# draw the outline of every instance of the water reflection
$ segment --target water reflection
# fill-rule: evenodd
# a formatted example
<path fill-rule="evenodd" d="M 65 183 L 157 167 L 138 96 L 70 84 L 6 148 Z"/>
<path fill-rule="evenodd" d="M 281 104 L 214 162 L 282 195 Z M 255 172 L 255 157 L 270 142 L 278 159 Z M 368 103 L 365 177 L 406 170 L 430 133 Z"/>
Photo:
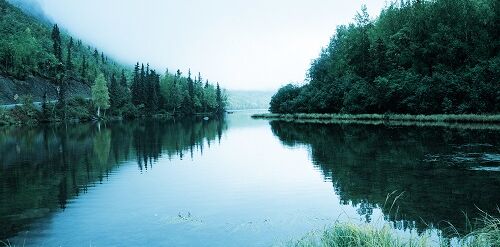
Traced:
<path fill-rule="evenodd" d="M 416 228 L 421 232 L 430 227 L 442 229 L 449 228 L 449 223 L 453 224 L 461 233 L 466 231 L 466 216 L 472 218 L 477 217 L 480 209 L 498 215 L 497 207 L 500 202 L 500 173 L 490 171 L 500 166 L 500 133 L 496 131 L 466 131 L 437 128 L 426 128 L 404 127 L 390 128 L 382 126 L 293 123 L 274 121 L 270 123 L 273 133 L 287 146 L 305 145 L 309 147 L 314 165 L 322 171 L 324 177 L 332 182 L 335 193 L 339 195 L 342 204 L 353 204 L 359 208 L 358 213 L 365 216 L 369 223 L 374 208 L 381 208 L 386 218 L 394 223 L 399 229 Z M 392 203 L 397 195 L 401 195 L 394 205 Z"/>
<path fill-rule="evenodd" d="M 220 140 L 222 133 L 228 128 L 224 120 L 212 120 L 208 121 L 184 121 L 180 122 L 168 121 L 142 121 L 122 123 L 42 126 L 35 128 L 0 128 L 0 240 L 9 238 L 26 229 L 38 219 L 43 218 L 55 212 L 65 209 L 68 202 L 81 193 L 85 193 L 96 183 L 101 183 L 122 163 L 134 158 L 140 171 L 152 169 L 155 161 L 161 156 L 166 157 L 192 155 L 195 151 L 203 152 L 204 147 Z"/>

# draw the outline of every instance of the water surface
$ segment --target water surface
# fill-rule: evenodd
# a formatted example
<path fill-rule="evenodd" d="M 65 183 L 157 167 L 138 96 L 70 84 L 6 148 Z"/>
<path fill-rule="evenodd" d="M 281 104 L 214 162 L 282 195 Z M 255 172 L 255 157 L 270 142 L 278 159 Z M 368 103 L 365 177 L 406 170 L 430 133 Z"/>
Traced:
<path fill-rule="evenodd" d="M 472 218 L 479 216 L 480 209 L 494 214 L 500 201 L 500 131 L 493 129 L 478 130 L 438 127 L 392 127 L 381 125 L 292 123 L 250 119 L 248 112 L 236 112 L 223 120 L 163 121 L 140 121 L 99 124 L 47 126 L 0 129 L 0 239 L 23 246 L 268 246 L 299 238 L 308 232 L 321 229 L 336 222 L 369 222 L 376 225 L 392 224 L 403 234 L 417 234 L 433 228 L 445 235 L 450 222 L 461 232 L 467 232 L 464 214 Z"/>

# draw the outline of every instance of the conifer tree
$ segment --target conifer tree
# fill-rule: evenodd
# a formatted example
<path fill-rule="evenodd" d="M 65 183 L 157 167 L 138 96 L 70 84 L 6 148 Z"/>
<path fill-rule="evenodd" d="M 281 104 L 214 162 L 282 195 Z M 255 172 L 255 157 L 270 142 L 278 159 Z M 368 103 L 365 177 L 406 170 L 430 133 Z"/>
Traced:
<path fill-rule="evenodd" d="M 56 23 L 53 27 L 51 37 L 52 37 L 53 45 L 53 49 L 54 55 L 56 58 L 58 62 L 63 63 L 62 54 L 61 39 L 60 35 L 60 31 L 57 24 Z"/>
<path fill-rule="evenodd" d="M 141 96 L 139 92 L 140 90 L 140 79 L 141 81 L 140 74 L 139 63 L 137 62 L 138 63 L 134 66 L 133 79 L 131 86 L 131 91 L 132 103 L 135 105 L 139 105 L 141 100 Z"/>
<path fill-rule="evenodd" d="M 66 65 L 66 69 L 69 75 L 72 76 L 73 67 L 72 56 L 72 49 L 74 44 L 73 42 L 73 38 L 71 37 L 69 42 L 68 45 L 67 50 Z"/>
<path fill-rule="evenodd" d="M 216 112 L 219 114 L 223 113 L 224 107 L 221 89 L 220 88 L 219 83 L 217 83 L 216 88 L 216 101 L 217 107 Z"/>
<path fill-rule="evenodd" d="M 94 51 L 93 55 L 96 62 L 97 65 L 99 61 L 99 54 L 97 49 L 94 49 Z"/>
<path fill-rule="evenodd" d="M 120 85 L 118 83 L 116 79 L 115 74 L 112 74 L 110 82 L 109 92 L 110 100 L 110 105 L 111 109 L 115 110 L 119 108 L 120 102 L 120 88 L 119 90 Z"/>
<path fill-rule="evenodd" d="M 87 75 L 87 69 L 88 65 L 86 60 L 86 56 L 84 55 L 82 59 L 81 68 L 80 70 L 81 76 L 82 79 L 85 80 Z"/>

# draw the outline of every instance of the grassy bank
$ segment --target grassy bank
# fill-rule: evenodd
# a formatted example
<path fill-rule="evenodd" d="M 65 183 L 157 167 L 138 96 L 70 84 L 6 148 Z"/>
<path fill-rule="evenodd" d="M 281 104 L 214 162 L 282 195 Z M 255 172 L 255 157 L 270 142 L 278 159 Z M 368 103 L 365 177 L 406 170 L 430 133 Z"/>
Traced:
<path fill-rule="evenodd" d="M 251 116 L 254 118 L 284 120 L 342 120 L 365 121 L 389 121 L 412 122 L 434 122 L 457 123 L 500 123 L 500 114 L 490 115 L 483 115 L 465 114 L 455 115 L 451 114 L 435 115 L 418 115 L 396 114 L 305 114 L 301 113 L 291 114 L 277 114 L 267 113 L 265 114 L 256 114 Z"/>
<path fill-rule="evenodd" d="M 500 246 L 500 219 L 487 216 L 484 220 L 484 227 L 464 236 L 457 235 L 455 240 L 440 238 L 439 239 L 431 238 L 430 234 L 423 234 L 404 238 L 398 235 L 395 229 L 389 226 L 385 226 L 381 229 L 368 224 L 359 225 L 347 223 L 338 224 L 323 231 L 312 233 L 300 240 L 289 242 L 285 246 L 308 247 L 348 247 L 353 246 L 372 247 L 424 247 L 431 246 L 446 247 L 450 246 L 469 247 L 487 247 Z"/>

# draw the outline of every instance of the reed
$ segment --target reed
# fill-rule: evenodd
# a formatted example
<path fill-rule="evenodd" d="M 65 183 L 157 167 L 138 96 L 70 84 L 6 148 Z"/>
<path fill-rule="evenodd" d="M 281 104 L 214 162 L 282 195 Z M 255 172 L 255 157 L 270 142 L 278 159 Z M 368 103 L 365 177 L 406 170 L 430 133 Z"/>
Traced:
<path fill-rule="evenodd" d="M 461 236 L 457 233 L 454 240 L 447 238 L 432 239 L 429 234 L 425 234 L 408 237 L 402 237 L 397 233 L 395 229 L 388 225 L 380 228 L 367 224 L 340 223 L 328 228 L 321 232 L 314 232 L 299 240 L 287 243 L 286 246 L 305 247 L 348 247 L 352 246 L 367 247 L 425 247 L 429 246 L 446 247 L 452 246 L 465 247 L 489 247 L 500 246 L 500 219 L 485 214 L 483 221 L 483 227 L 473 231 L 465 236 Z"/>

